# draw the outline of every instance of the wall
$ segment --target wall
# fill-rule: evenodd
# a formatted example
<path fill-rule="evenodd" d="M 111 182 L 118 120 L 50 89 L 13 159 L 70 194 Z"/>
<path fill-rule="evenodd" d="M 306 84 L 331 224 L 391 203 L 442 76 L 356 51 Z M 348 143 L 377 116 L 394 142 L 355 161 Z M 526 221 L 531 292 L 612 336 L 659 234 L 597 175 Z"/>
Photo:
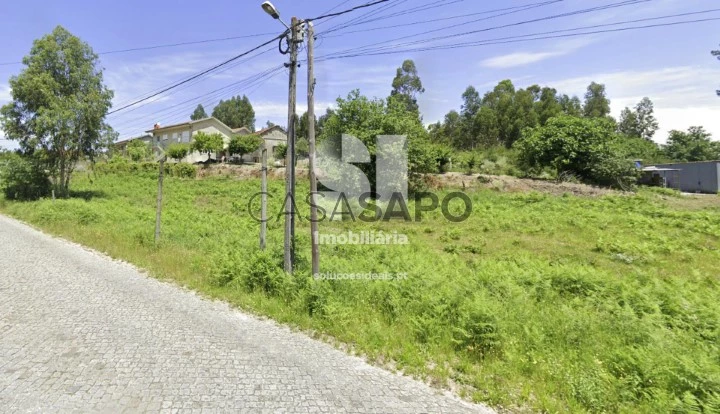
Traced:
<path fill-rule="evenodd" d="M 686 192 L 717 193 L 720 191 L 720 161 L 709 161 L 707 162 L 681 163 L 655 165 L 659 168 L 665 168 L 680 169 L 680 190 Z"/>
<path fill-rule="evenodd" d="M 206 119 L 189 124 L 185 124 L 153 132 L 153 136 L 156 138 L 158 143 L 164 148 L 173 143 L 185 143 L 189 144 L 192 140 L 192 136 L 199 132 L 204 132 L 209 134 L 220 133 L 223 137 L 224 144 L 226 149 L 232 133 L 230 129 L 225 126 L 218 121 L 213 119 Z M 181 161 L 189 163 L 206 162 L 209 156 L 212 159 L 218 159 L 218 153 L 212 153 L 210 154 L 193 151 Z M 188 132 L 183 140 L 183 132 Z M 161 139 L 167 134 L 167 140 Z"/>

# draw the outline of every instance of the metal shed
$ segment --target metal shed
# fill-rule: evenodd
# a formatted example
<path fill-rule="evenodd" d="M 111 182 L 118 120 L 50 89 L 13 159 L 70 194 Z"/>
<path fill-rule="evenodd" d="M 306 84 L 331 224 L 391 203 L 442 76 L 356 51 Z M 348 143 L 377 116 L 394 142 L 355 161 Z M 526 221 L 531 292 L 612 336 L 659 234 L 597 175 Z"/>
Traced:
<path fill-rule="evenodd" d="M 651 166 L 658 170 L 678 170 L 677 178 L 673 177 L 675 181 L 679 182 L 668 183 L 668 187 L 676 188 L 684 192 L 703 193 L 718 193 L 720 190 L 720 161 L 703 161 L 701 162 L 675 163 L 669 164 L 660 164 Z"/>

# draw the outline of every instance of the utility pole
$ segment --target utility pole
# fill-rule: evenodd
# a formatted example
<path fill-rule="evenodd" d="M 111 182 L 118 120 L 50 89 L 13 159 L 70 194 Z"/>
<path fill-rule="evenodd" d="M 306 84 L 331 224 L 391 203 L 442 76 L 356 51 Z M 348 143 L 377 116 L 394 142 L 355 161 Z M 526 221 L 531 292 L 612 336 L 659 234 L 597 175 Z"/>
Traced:
<path fill-rule="evenodd" d="M 158 193 L 157 194 L 156 217 L 156 221 L 154 238 L 156 246 L 160 242 L 161 225 L 161 220 L 162 204 L 163 192 L 164 170 L 164 165 L 166 158 L 163 154 L 159 161 Z"/>
<path fill-rule="evenodd" d="M 307 59 L 308 63 L 307 72 L 307 105 L 308 127 L 309 155 L 309 167 L 311 211 L 311 242 L 312 264 L 312 275 L 315 276 L 319 273 L 319 252 L 317 212 L 315 195 L 317 191 L 317 178 L 315 174 L 316 152 L 315 146 L 316 142 L 315 132 L 315 119 L 314 96 L 315 85 L 314 68 L 314 27 L 312 22 L 307 22 Z"/>
<path fill-rule="evenodd" d="M 262 152 L 261 186 L 261 217 L 260 240 L 260 249 L 265 251 L 266 245 L 267 219 L 267 148 L 263 147 Z"/>
<path fill-rule="evenodd" d="M 285 272 L 292 274 L 294 268 L 295 250 L 295 213 L 294 209 L 295 189 L 295 136 L 297 63 L 300 26 L 296 17 L 292 17 L 290 29 L 289 51 L 290 55 L 289 70 L 288 126 L 287 125 L 288 139 L 286 161 L 286 182 L 285 209 L 284 265 Z"/>

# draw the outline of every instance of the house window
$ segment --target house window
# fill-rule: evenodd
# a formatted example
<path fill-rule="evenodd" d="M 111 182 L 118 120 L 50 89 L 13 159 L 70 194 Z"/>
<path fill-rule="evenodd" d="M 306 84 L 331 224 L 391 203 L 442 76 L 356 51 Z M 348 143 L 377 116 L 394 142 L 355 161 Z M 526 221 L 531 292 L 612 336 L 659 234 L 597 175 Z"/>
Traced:
<path fill-rule="evenodd" d="M 169 140 L 168 139 L 168 134 L 163 134 L 162 136 L 162 140 L 165 141 Z"/>
<path fill-rule="evenodd" d="M 189 131 L 186 131 L 182 132 L 182 142 L 187 143 L 191 142 L 190 141 L 190 133 Z"/>

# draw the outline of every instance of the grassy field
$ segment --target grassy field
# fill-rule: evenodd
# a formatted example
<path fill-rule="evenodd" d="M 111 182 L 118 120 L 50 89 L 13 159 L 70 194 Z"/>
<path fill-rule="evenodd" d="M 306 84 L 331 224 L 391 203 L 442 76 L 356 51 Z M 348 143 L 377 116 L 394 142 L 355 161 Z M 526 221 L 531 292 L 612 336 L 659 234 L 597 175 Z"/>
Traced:
<path fill-rule="evenodd" d="M 720 412 L 720 197 L 686 198 L 674 194 L 644 190 L 634 196 L 585 197 L 469 190 L 474 206 L 471 218 L 460 224 L 448 223 L 439 212 L 427 214 L 421 223 L 321 223 L 321 232 L 394 231 L 408 235 L 408 245 L 374 246 L 321 246 L 323 272 L 407 272 L 408 279 L 392 281 L 320 281 L 309 277 L 309 223 L 300 221 L 299 236 L 300 271 L 291 277 L 281 273 L 282 221 L 270 222 L 268 252 L 258 252 L 258 224 L 251 219 L 246 208 L 249 196 L 259 190 L 259 181 L 214 177 L 202 180 L 166 179 L 162 244 L 153 245 L 156 180 L 149 176 L 77 174 L 72 184 L 74 199 L 23 203 L 0 200 L 0 211 L 147 269 L 156 277 L 167 279 L 283 322 L 332 336 L 379 363 L 394 366 L 479 401 L 515 410 L 558 412 Z M 279 212 L 283 181 L 271 181 L 271 212 Z"/>

